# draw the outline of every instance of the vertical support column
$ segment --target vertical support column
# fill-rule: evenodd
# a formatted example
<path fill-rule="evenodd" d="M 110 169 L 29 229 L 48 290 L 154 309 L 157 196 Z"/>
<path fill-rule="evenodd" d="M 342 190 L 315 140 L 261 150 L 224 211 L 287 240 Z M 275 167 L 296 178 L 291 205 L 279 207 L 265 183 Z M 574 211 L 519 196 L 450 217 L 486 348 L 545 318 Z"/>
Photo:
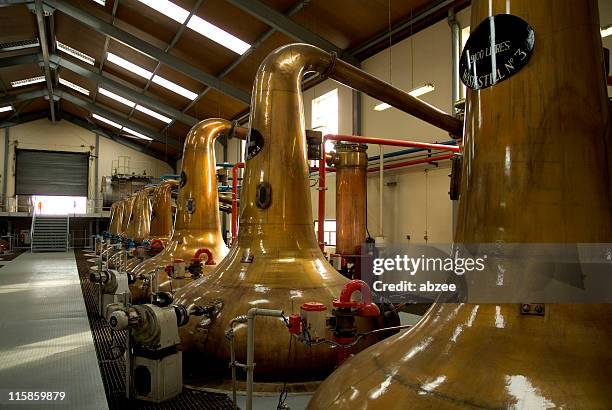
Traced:
<path fill-rule="evenodd" d="M 2 191 L 4 200 L 6 206 L 8 183 L 7 184 L 8 177 L 8 173 L 9 165 L 8 167 L 9 153 L 9 131 L 10 127 L 6 127 L 4 134 L 4 153 L 3 176 L 3 189 Z"/>
<path fill-rule="evenodd" d="M 95 142 L 94 177 L 95 181 L 94 182 L 94 190 L 95 188 L 94 197 L 94 213 L 98 212 L 97 207 L 98 209 L 99 199 L 99 151 L 100 143 L 100 135 L 95 133 Z M 100 208 L 100 212 L 102 211 Z"/>
<path fill-rule="evenodd" d="M 461 47 L 460 40 L 460 27 L 456 19 L 454 10 L 449 10 L 448 22 L 451 32 L 452 56 L 452 90 L 451 113 L 456 114 L 455 104 L 460 98 L 460 90 L 459 65 Z"/>

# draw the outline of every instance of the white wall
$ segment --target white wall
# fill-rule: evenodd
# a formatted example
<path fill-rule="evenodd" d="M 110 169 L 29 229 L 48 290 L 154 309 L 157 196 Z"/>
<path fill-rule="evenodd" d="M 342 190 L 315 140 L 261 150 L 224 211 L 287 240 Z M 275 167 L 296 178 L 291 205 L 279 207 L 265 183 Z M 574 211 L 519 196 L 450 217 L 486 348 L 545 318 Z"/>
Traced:
<path fill-rule="evenodd" d="M 9 150 L 8 163 L 7 196 L 13 196 L 15 191 L 15 167 L 14 148 L 57 151 L 81 152 L 95 154 L 95 133 L 64 120 L 52 124 L 47 118 L 18 125 L 9 128 Z M 132 170 L 138 173 L 145 171 L 147 175 L 158 177 L 162 174 L 174 172 L 167 163 L 100 136 L 98 172 L 99 180 L 97 186 L 101 187 L 100 182 L 102 177 L 111 175 L 113 161 L 117 161 L 120 156 L 127 157 Z M 93 156 L 90 160 L 89 173 L 89 199 L 94 199 L 95 179 L 95 164 Z M 0 172 L 3 173 L 4 167 L 4 135 L 0 147 Z"/>

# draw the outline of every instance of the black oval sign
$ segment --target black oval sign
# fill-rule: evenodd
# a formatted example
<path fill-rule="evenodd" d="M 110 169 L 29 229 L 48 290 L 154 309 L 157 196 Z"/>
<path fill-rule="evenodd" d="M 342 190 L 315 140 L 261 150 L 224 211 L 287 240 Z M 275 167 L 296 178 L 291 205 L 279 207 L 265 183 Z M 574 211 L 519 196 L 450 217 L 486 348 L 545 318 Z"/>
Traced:
<path fill-rule="evenodd" d="M 534 47 L 535 39 L 535 33 L 533 29 L 527 22 L 516 16 L 508 14 L 502 14 L 486 18 L 472 33 L 466 44 L 460 59 L 460 76 L 463 83 L 468 87 L 476 90 L 491 87 L 515 74 L 528 63 Z"/>

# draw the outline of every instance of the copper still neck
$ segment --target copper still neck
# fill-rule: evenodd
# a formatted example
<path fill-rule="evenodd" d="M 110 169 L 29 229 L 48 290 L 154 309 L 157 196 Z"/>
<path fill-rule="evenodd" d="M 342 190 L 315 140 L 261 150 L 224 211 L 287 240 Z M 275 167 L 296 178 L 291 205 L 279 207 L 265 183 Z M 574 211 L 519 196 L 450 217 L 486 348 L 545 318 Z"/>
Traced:
<path fill-rule="evenodd" d="M 132 214 L 127 231 L 127 237 L 133 240 L 136 244 L 140 244 L 144 240 L 149 238 L 151 218 L 151 205 L 150 196 L 154 189 L 153 187 L 146 187 L 137 192 L 132 208 Z"/>
<path fill-rule="evenodd" d="M 123 212 L 123 217 L 121 227 L 120 235 L 123 237 L 127 237 L 129 224 L 131 221 L 133 207 L 136 195 L 137 194 L 133 194 L 128 197 L 124 199 Z"/>
<path fill-rule="evenodd" d="M 111 219 L 109 225 L 108 232 L 113 235 L 119 234 L 121 229 L 123 214 L 123 201 L 116 201 L 111 206 Z"/>
<path fill-rule="evenodd" d="M 149 238 L 166 239 L 172 234 L 173 224 L 173 207 L 171 194 L 173 189 L 178 186 L 178 181 L 174 180 L 164 180 L 157 186 L 153 192 L 150 231 Z"/>

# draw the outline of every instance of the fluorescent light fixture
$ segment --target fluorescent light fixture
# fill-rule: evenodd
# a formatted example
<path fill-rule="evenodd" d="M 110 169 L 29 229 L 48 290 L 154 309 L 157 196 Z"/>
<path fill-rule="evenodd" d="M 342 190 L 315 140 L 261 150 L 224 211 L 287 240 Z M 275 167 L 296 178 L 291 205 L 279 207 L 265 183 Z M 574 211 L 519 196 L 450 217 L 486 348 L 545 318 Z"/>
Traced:
<path fill-rule="evenodd" d="M 44 76 L 40 76 L 38 77 L 34 77 L 21 80 L 13 81 L 11 82 L 11 86 L 15 88 L 16 87 L 20 87 L 42 82 L 46 81 Z"/>
<path fill-rule="evenodd" d="M 198 94 L 195 93 L 177 84 L 157 75 L 152 78 L 152 82 L 157 84 L 174 92 L 188 99 L 193 100 L 197 98 Z"/>
<path fill-rule="evenodd" d="M 11 111 L 13 109 L 12 106 L 0 106 L 0 113 L 5 112 Z"/>
<path fill-rule="evenodd" d="M 99 4 L 103 6 L 107 5 L 106 4 L 106 0 L 93 0 L 94 2 Z"/>
<path fill-rule="evenodd" d="M 107 56 L 107 60 L 143 78 L 150 79 L 153 74 L 152 72 L 145 69 L 118 56 L 118 55 L 108 52 Z"/>
<path fill-rule="evenodd" d="M 196 15 L 192 15 L 187 24 L 187 27 L 229 49 L 241 55 L 245 53 L 250 48 L 250 44 L 247 43 L 207 21 Z M 168 0 L 137 0 L 163 14 L 173 20 L 183 25 L 189 17 L 190 13 L 186 10 Z"/>
<path fill-rule="evenodd" d="M 197 98 L 197 94 L 181 86 L 158 75 L 153 76 L 153 73 L 114 54 L 109 52 L 107 56 L 107 60 L 137 75 L 153 82 L 165 88 L 191 100 Z"/>
<path fill-rule="evenodd" d="M 88 96 L 89 96 L 90 92 L 86 89 L 71 82 L 61 77 L 59 77 L 59 83 L 79 92 Z"/>
<path fill-rule="evenodd" d="M 416 88 L 407 93 L 416 98 L 420 96 L 435 90 L 435 86 L 432 84 L 428 83 L 424 85 Z M 383 111 L 391 107 L 389 104 L 385 103 L 378 103 L 374 108 L 375 111 Z"/>
<path fill-rule="evenodd" d="M 41 46 L 38 38 L 33 39 L 0 43 L 0 51 L 13 51 L 26 49 Z"/>
<path fill-rule="evenodd" d="M 95 59 L 92 57 L 73 48 L 69 46 L 58 41 L 56 41 L 56 45 L 59 50 L 64 52 L 74 57 L 91 65 L 95 65 Z"/>
<path fill-rule="evenodd" d="M 145 107 L 140 105 L 136 105 L 135 108 L 136 110 L 148 115 L 161 121 L 167 123 L 171 123 L 172 119 L 156 112 Z"/>
<path fill-rule="evenodd" d="M 193 15 L 189 21 L 187 27 L 229 49 L 241 55 L 245 53 L 251 46 L 251 45 L 205 20 L 195 15 Z"/>
<path fill-rule="evenodd" d="M 167 0 L 137 0 L 140 2 L 150 7 L 181 24 L 183 24 L 189 16 L 190 13 L 186 10 L 175 4 Z"/>
<path fill-rule="evenodd" d="M 612 25 L 608 25 L 600 30 L 601 34 L 601 37 L 604 38 L 609 36 L 612 35 Z"/>
<path fill-rule="evenodd" d="M 145 140 L 151 141 L 153 139 L 151 138 L 146 136 L 129 128 L 125 127 L 123 127 L 122 130 L 139 138 Z"/>
<path fill-rule="evenodd" d="M 93 118 L 98 120 L 111 126 L 122 130 L 123 126 L 110 120 L 97 114 L 93 113 L 92 112 L 92 116 Z"/>
<path fill-rule="evenodd" d="M 135 103 L 119 95 L 112 92 L 101 87 L 99 89 L 99 93 L 112 99 L 120 103 L 130 107 L 133 108 L 135 105 Z"/>

